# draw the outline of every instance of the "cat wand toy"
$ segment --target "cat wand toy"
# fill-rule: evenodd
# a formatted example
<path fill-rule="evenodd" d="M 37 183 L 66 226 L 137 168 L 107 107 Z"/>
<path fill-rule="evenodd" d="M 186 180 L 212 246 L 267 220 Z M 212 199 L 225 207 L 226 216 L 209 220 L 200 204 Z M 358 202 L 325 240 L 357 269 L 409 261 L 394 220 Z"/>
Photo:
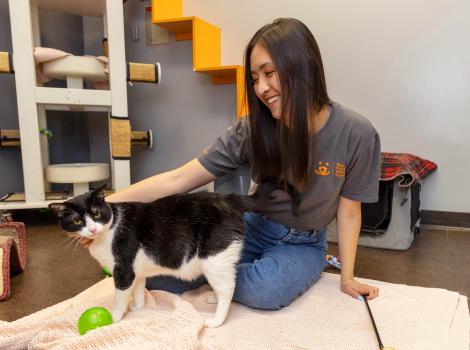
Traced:
<path fill-rule="evenodd" d="M 375 333 L 378 341 L 379 347 L 380 350 L 395 350 L 395 348 L 391 347 L 385 347 L 382 342 L 377 328 L 376 324 L 369 305 L 367 299 L 367 294 L 363 295 L 362 296 L 363 300 L 364 300 L 367 307 L 370 318 L 372 322 Z"/>

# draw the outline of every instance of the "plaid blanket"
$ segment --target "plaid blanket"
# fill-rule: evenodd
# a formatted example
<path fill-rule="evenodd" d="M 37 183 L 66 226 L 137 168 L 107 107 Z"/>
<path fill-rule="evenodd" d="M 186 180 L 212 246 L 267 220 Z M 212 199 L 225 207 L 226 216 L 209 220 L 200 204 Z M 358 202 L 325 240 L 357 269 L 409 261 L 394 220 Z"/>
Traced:
<path fill-rule="evenodd" d="M 409 187 L 415 183 L 420 182 L 423 178 L 437 169 L 437 165 L 431 161 L 421 158 L 411 154 L 403 153 L 395 153 L 381 152 L 381 167 L 380 180 L 385 181 L 394 179 L 398 177 L 399 185 L 402 187 Z"/>

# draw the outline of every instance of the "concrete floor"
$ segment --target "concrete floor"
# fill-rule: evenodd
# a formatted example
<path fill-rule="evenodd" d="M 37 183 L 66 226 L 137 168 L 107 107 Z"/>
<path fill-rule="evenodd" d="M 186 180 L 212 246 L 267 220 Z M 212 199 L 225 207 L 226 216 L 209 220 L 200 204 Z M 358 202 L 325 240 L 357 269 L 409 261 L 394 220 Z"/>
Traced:
<path fill-rule="evenodd" d="M 12 321 L 72 297 L 99 281 L 104 277 L 100 267 L 85 249 L 72 243 L 58 227 L 56 220 L 44 212 L 23 218 L 26 225 L 28 262 L 26 271 L 11 277 L 11 296 L 9 300 L 0 302 L 0 320 Z M 358 249 L 355 276 L 389 282 L 428 287 L 437 287 L 459 292 L 470 297 L 470 231 L 440 228 L 424 227 L 408 251 L 392 251 L 360 247 Z M 330 254 L 337 254 L 337 244 L 330 244 Z M 328 269 L 330 273 L 335 269 Z"/>

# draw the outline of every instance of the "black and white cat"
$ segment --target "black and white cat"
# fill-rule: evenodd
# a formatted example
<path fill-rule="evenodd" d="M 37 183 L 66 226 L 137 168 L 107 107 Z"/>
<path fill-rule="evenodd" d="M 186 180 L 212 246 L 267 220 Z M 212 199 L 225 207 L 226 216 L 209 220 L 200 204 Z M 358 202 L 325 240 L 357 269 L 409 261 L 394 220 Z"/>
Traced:
<path fill-rule="evenodd" d="M 63 203 L 53 203 L 48 206 L 57 215 L 62 229 L 77 236 L 92 239 L 89 249 L 91 255 L 103 266 L 108 267 L 112 271 L 115 285 L 115 301 L 112 315 L 115 322 L 119 321 L 128 309 L 135 312 L 143 307 L 146 277 L 160 275 L 170 275 L 188 281 L 204 275 L 217 295 L 218 304 L 214 316 L 206 321 L 206 327 L 216 327 L 222 324 L 227 316 L 234 291 L 236 279 L 236 265 L 240 259 L 245 229 L 243 213 L 254 209 L 256 202 L 270 193 L 272 188 L 260 186 L 254 196 L 227 195 L 203 191 L 185 194 L 176 194 L 147 203 L 134 202 L 110 203 L 104 201 L 104 187 L 76 197 Z M 132 296 L 133 304 L 129 306 Z"/>

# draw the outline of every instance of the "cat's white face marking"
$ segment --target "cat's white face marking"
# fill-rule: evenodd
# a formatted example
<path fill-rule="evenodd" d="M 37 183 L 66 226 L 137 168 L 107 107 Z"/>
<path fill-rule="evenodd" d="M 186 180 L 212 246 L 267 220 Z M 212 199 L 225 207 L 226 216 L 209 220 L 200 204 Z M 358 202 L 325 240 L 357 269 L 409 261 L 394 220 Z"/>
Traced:
<path fill-rule="evenodd" d="M 103 224 L 103 223 L 95 221 L 88 215 L 86 215 L 85 218 L 86 225 L 80 230 L 79 234 L 84 237 L 92 239 L 96 238 L 100 234 L 109 230 L 111 226 L 112 220 L 109 220 L 109 222 Z"/>

